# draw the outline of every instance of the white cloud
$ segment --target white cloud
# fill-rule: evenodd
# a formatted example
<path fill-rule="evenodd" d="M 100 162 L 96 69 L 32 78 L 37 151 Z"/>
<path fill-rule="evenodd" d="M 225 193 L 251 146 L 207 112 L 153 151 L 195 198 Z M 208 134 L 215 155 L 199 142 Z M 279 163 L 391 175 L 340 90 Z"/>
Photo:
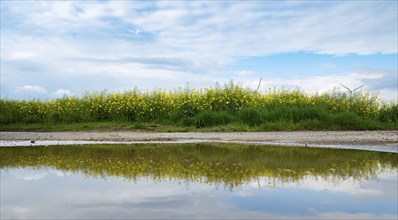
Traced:
<path fill-rule="evenodd" d="M 241 70 L 243 71 L 238 71 L 237 70 L 236 75 L 241 76 L 249 76 L 257 73 L 255 71 Z"/>
<path fill-rule="evenodd" d="M 394 89 L 382 89 L 378 90 L 380 97 L 386 100 L 393 100 L 397 101 L 398 99 L 398 88 Z"/>
<path fill-rule="evenodd" d="M 205 57 L 221 59 L 237 56 L 253 56 L 295 51 L 310 51 L 329 54 L 340 54 L 356 53 L 360 54 L 381 53 L 397 53 L 396 31 L 396 9 L 392 7 L 394 3 L 386 4 L 354 2 L 321 3 L 307 4 L 272 3 L 238 2 L 166 3 L 161 1 L 150 4 L 118 2 L 96 3 L 64 2 L 46 2 L 41 4 L 17 3 L 9 4 L 13 12 L 25 18 L 23 22 L 27 25 L 32 25 L 44 32 L 51 32 L 53 36 L 58 37 L 57 33 L 66 33 L 77 29 L 83 32 L 97 28 L 106 27 L 111 28 L 115 24 L 104 19 L 109 17 L 128 24 L 145 33 L 156 33 L 157 40 L 144 46 L 148 48 L 156 49 L 158 55 L 172 56 L 182 54 L 198 58 Z M 142 42 L 128 41 L 129 45 L 140 46 Z M 350 14 L 350 19 L 346 19 L 346 14 Z M 26 4 L 33 7 L 22 6 Z"/>
<path fill-rule="evenodd" d="M 348 90 L 341 86 L 342 84 L 349 88 L 353 89 L 358 87 L 364 85 L 358 92 L 378 92 L 380 97 L 387 100 L 397 100 L 397 80 L 386 81 L 385 79 L 394 79 L 394 73 L 390 72 L 354 72 L 356 73 L 342 74 L 338 74 L 322 76 L 299 77 L 293 78 L 267 77 L 263 77 L 260 90 L 264 91 L 275 86 L 278 88 L 283 87 L 287 89 L 298 89 L 313 93 L 317 92 L 321 93 L 337 89 L 344 92 Z M 257 88 L 259 81 L 257 78 L 253 79 L 242 77 L 238 79 L 243 82 L 244 85 L 253 89 Z"/>
<path fill-rule="evenodd" d="M 396 2 L 358 2 L 352 1 L 324 2 L 266 2 L 144 2 L 128 1 L 90 2 L 71 1 L 67 2 L 5 2 L 1 10 L 8 13 L 2 17 L 1 43 L 2 67 L 2 84 L 12 88 L 32 82 L 43 85 L 50 90 L 55 91 L 59 88 L 69 88 L 71 93 L 80 94 L 82 89 L 73 83 L 66 84 L 67 79 L 77 77 L 82 80 L 96 78 L 96 90 L 124 88 L 138 86 L 144 89 L 159 87 L 171 88 L 189 81 L 191 86 L 209 86 L 216 81 L 227 82 L 231 76 L 227 76 L 226 64 L 234 63 L 241 57 L 249 57 L 301 51 L 337 55 L 353 54 L 397 53 L 397 27 Z M 313 77 L 279 78 L 275 76 L 263 78 L 263 85 L 281 85 L 297 87 L 311 91 L 331 89 L 342 83 L 354 86 L 376 78 L 371 74 L 367 76 L 356 76 L 352 74 Z M 236 82 L 242 81 L 249 84 L 252 80 L 257 87 L 259 77 L 253 72 L 243 70 L 236 73 Z M 20 62 L 30 62 L 42 68 L 38 71 L 20 70 Z M 19 87 L 18 91 L 35 90 L 37 94 L 48 93 L 45 89 Z M 391 88 L 376 88 L 388 97 L 392 97 Z M 113 77 L 113 82 L 106 82 L 109 77 Z M 331 68 L 333 64 L 325 64 Z"/>
<path fill-rule="evenodd" d="M 25 93 L 29 93 L 44 94 L 48 93 L 46 89 L 40 86 L 34 85 L 25 85 L 21 87 L 16 87 L 16 91 L 18 92 Z"/>
<path fill-rule="evenodd" d="M 60 89 L 55 92 L 54 93 L 55 96 L 58 97 L 69 96 L 73 96 L 74 94 L 69 90 Z"/>

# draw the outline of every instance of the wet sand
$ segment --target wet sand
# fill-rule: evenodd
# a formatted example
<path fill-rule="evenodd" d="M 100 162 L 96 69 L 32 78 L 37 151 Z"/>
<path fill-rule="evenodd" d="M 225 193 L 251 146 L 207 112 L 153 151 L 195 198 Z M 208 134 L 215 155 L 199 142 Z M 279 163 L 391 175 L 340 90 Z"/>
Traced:
<path fill-rule="evenodd" d="M 123 131 L 112 131 L 106 132 L 100 131 L 80 132 L 0 132 L 0 146 L 20 146 L 43 145 L 71 144 L 118 143 L 193 143 L 206 142 L 229 143 L 247 143 L 269 145 L 280 145 L 299 146 L 318 147 L 341 148 L 376 150 L 394 152 L 398 152 L 398 131 L 312 131 L 278 132 L 218 132 L 200 133 L 196 132 L 176 133 L 135 132 Z M 29 143 L 32 139 L 36 142 L 33 144 Z"/>

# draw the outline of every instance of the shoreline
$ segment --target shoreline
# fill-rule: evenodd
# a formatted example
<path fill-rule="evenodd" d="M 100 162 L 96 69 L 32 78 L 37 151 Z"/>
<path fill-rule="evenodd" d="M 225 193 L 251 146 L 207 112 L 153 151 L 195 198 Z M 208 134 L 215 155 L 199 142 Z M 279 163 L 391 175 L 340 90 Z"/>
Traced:
<path fill-rule="evenodd" d="M 200 143 L 204 142 L 209 143 L 232 143 L 283 146 L 308 147 L 336 148 L 369 150 L 398 153 L 398 130 L 392 131 L 303 131 L 281 132 L 213 132 L 203 133 L 195 132 L 173 133 L 140 132 L 118 131 L 88 131 L 66 132 L 0 132 L 0 147 L 17 146 L 29 146 L 71 144 L 145 144 Z M 29 143 L 32 139 L 36 142 L 33 144 Z"/>

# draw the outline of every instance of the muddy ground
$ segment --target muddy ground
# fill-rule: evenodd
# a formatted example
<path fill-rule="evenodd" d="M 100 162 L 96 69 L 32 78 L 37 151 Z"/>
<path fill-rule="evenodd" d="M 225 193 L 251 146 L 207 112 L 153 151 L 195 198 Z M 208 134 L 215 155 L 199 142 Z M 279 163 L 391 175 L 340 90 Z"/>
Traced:
<path fill-rule="evenodd" d="M 178 133 L 133 132 L 125 131 L 108 131 L 110 132 L 96 131 L 86 132 L 85 130 L 78 132 L 0 132 L 0 141 L 27 141 L 34 140 L 37 142 L 46 140 L 55 141 L 101 141 L 124 142 L 177 142 L 182 140 L 196 142 L 258 142 L 312 145 L 371 145 L 396 147 L 398 144 L 398 131 L 315 131 L 281 132 L 220 132 L 198 133 L 194 132 Z"/>

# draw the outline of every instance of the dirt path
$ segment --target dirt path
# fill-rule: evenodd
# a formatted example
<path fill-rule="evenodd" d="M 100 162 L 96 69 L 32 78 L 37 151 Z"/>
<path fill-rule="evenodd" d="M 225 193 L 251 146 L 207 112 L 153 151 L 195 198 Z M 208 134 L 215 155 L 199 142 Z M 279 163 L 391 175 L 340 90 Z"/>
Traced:
<path fill-rule="evenodd" d="M 35 140 L 36 142 L 45 140 L 56 141 L 101 141 L 124 142 L 173 142 L 185 140 L 186 141 L 199 142 L 203 141 L 212 142 L 261 142 L 286 144 L 321 145 L 368 145 L 389 146 L 394 147 L 398 145 L 398 131 L 310 131 L 288 132 L 236 132 L 198 133 L 194 132 L 180 133 L 160 133 L 117 131 L 106 132 L 95 132 L 0 132 L 0 141 L 20 141 Z"/>

